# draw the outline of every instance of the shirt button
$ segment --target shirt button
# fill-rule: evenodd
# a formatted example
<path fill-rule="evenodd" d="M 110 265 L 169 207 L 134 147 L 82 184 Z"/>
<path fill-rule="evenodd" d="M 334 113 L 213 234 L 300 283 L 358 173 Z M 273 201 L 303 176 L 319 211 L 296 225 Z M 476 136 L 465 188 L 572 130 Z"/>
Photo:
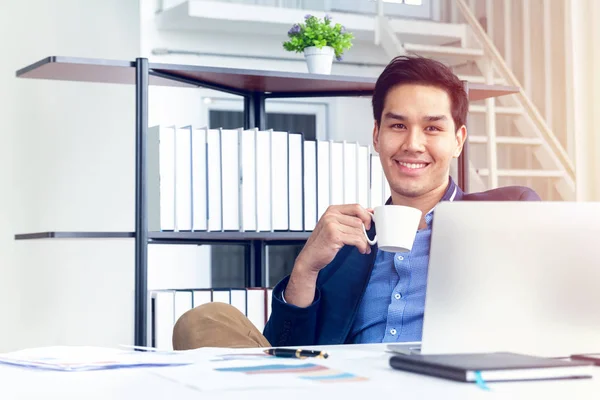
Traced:
<path fill-rule="evenodd" d="M 396 335 L 397 332 L 396 329 L 391 329 L 390 332 L 391 335 Z"/>
<path fill-rule="evenodd" d="M 402 299 L 400 298 L 402 297 L 400 293 L 396 293 L 394 296 L 396 300 Z"/>
<path fill-rule="evenodd" d="M 404 260 L 404 257 L 400 255 L 398 257 L 397 255 L 397 260 L 401 261 Z"/>

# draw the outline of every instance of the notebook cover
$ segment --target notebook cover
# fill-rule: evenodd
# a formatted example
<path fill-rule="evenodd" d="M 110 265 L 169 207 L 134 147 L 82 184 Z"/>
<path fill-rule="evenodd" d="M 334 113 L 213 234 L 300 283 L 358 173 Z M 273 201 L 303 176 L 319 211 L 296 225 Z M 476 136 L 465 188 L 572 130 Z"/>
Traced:
<path fill-rule="evenodd" d="M 538 357 L 506 352 L 487 353 L 428 355 L 406 355 L 398 354 L 390 357 L 390 366 L 395 369 L 466 382 L 467 372 L 474 371 L 513 370 L 584 366 L 590 365 L 590 362 L 582 361 L 571 361 Z"/>

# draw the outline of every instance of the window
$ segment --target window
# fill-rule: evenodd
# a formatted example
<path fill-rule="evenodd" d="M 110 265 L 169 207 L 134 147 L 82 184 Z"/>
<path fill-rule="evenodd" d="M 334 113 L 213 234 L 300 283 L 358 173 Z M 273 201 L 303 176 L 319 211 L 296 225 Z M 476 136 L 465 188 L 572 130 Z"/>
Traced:
<path fill-rule="evenodd" d="M 303 132 L 306 140 L 315 140 L 315 138 L 322 140 L 328 139 L 327 131 L 328 121 L 328 106 L 325 102 L 305 101 L 276 101 L 268 100 L 266 104 L 266 127 L 270 129 L 292 132 Z M 243 127 L 243 101 L 238 99 L 210 98 L 207 104 L 205 120 L 210 128 L 234 129 Z"/>
<path fill-rule="evenodd" d="M 305 140 L 315 140 L 316 134 L 316 115 L 312 114 L 297 114 L 275 113 L 266 113 L 266 126 L 270 129 L 277 131 L 282 131 L 303 132 Z M 237 111 L 209 110 L 209 124 L 210 128 L 236 129 L 243 126 L 243 112 Z"/>

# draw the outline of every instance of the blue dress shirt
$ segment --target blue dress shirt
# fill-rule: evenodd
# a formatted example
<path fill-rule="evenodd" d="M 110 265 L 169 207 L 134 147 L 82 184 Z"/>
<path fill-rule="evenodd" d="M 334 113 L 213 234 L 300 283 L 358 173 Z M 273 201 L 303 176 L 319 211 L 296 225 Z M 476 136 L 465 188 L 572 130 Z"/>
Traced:
<path fill-rule="evenodd" d="M 350 343 L 363 343 L 420 341 L 422 333 L 431 233 L 433 210 L 424 216 L 428 227 L 417 231 L 412 250 L 407 253 L 392 253 L 379 250 L 375 262 L 370 278 L 350 332 Z"/>

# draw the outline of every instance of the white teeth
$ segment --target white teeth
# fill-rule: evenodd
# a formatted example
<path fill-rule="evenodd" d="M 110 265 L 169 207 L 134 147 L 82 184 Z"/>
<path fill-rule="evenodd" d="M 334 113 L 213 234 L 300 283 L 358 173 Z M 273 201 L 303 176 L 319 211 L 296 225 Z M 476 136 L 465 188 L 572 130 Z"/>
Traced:
<path fill-rule="evenodd" d="M 413 169 L 418 169 L 423 168 L 428 164 L 423 164 L 409 163 L 399 162 L 399 164 L 408 168 Z"/>

